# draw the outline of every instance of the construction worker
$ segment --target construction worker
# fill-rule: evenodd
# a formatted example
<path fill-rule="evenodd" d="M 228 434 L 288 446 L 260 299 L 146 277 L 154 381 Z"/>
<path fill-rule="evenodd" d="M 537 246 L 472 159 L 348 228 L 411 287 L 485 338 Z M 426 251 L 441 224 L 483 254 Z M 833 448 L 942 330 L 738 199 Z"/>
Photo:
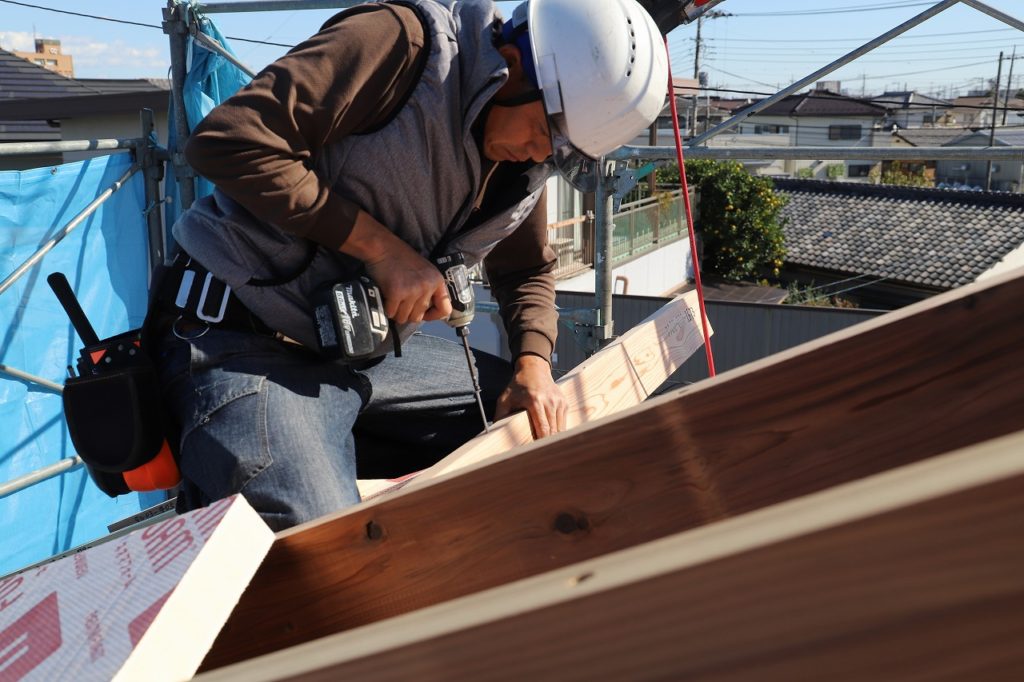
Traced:
<path fill-rule="evenodd" d="M 564 429 L 567 402 L 552 379 L 550 359 L 556 335 L 552 252 L 547 245 L 545 183 L 555 168 L 585 190 L 594 177 L 594 159 L 635 138 L 661 111 L 668 80 L 666 58 L 658 29 L 636 0 L 530 0 L 504 23 L 491 0 L 406 0 L 368 3 L 336 15 L 315 35 L 258 74 L 251 84 L 215 109 L 196 127 L 185 150 L 189 163 L 218 188 L 182 215 L 172 232 L 199 272 L 169 287 L 183 297 L 202 286 L 200 309 L 193 315 L 166 308 L 158 357 L 167 405 L 179 427 L 180 512 L 240 491 L 274 529 L 289 527 L 357 502 L 356 453 L 362 475 L 386 461 L 410 471 L 430 464 L 482 430 L 462 349 L 453 343 L 413 332 L 420 322 L 446 318 L 452 309 L 440 274 L 430 258 L 459 251 L 470 265 L 483 263 L 507 331 L 513 364 L 476 354 L 485 400 L 495 419 L 525 409 L 536 438 Z M 394 357 L 391 338 L 371 360 L 347 364 L 320 356 L 309 300 L 321 286 L 354 278 L 361 271 L 379 285 L 389 318 L 399 325 L 403 356 Z"/>

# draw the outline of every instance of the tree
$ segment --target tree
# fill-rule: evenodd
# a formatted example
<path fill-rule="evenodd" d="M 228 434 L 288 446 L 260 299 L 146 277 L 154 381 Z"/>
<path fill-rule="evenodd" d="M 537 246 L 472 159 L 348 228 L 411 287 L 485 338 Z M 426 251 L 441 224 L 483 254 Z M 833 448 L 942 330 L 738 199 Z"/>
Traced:
<path fill-rule="evenodd" d="M 688 182 L 700 195 L 700 223 L 704 244 L 703 271 L 715 274 L 727 280 L 743 280 L 758 281 L 765 277 L 778 276 L 785 256 L 782 210 L 786 200 L 777 194 L 771 179 L 752 176 L 740 163 L 732 161 L 694 160 L 686 164 Z M 668 166 L 659 177 L 667 180 L 672 177 L 678 178 L 678 166 Z"/>
<path fill-rule="evenodd" d="M 918 187 L 934 187 L 934 181 L 926 175 L 925 165 L 912 163 L 906 164 L 896 161 L 886 165 L 882 171 L 874 170 L 869 174 L 869 179 L 879 184 Z"/>

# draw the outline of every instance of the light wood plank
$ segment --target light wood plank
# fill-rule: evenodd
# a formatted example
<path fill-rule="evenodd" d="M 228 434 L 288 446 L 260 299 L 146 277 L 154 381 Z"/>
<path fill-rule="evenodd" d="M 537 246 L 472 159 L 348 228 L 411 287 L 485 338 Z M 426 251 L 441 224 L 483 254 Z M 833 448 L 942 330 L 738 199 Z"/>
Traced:
<path fill-rule="evenodd" d="M 1016 679 L 1024 667 L 1024 482 L 1024 436 L 1022 432 L 955 453 L 908 466 L 698 529 L 203 675 L 204 682 L 288 680 L 559 680 L 628 679 L 771 680 L 817 679 L 842 680 Z"/>
<path fill-rule="evenodd" d="M 845 483 L 1024 428 L 1024 315 L 1020 314 L 1024 277 L 1005 277 L 932 300 L 784 354 L 651 401 L 604 420 L 500 456 L 415 489 L 398 493 L 282 534 L 203 666 L 215 667 L 466 595 Z"/>
<path fill-rule="evenodd" d="M 567 428 L 571 429 L 636 405 L 645 400 L 695 352 L 703 346 L 697 294 L 691 291 L 676 298 L 560 379 L 558 383 L 568 401 Z M 358 481 L 363 500 L 406 487 L 415 487 L 437 477 L 469 466 L 534 441 L 526 413 L 518 413 L 495 424 L 489 432 L 474 439 L 431 468 L 398 482 L 375 480 Z"/>
<path fill-rule="evenodd" d="M 273 533 L 242 497 L 233 497 L 183 516 L 166 520 L 67 557 L 12 576 L 0 582 L 0 680 L 182 680 L 194 674 L 273 541 Z"/>

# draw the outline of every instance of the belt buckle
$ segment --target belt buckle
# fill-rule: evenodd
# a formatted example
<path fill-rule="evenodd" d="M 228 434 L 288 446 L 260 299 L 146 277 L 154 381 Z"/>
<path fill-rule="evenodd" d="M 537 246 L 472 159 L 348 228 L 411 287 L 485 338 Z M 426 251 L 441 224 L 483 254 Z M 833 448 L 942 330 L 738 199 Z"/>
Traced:
<path fill-rule="evenodd" d="M 210 316 L 205 313 L 206 304 L 211 283 L 214 278 L 212 273 L 206 273 L 199 301 L 197 306 L 196 315 L 199 319 L 209 324 L 216 324 L 223 321 L 228 304 L 231 291 L 230 285 L 224 283 L 224 289 L 218 312 L 214 316 Z"/>

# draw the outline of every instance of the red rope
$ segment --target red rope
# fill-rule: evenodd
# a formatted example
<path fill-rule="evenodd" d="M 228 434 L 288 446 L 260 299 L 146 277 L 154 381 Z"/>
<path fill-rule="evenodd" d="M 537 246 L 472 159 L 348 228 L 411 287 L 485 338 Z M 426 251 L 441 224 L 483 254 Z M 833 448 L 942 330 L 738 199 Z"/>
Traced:
<path fill-rule="evenodd" d="M 709 327 L 698 259 L 692 208 L 689 196 L 688 185 L 685 168 L 685 162 L 671 67 L 671 60 L 668 54 L 668 40 L 667 35 L 665 39 L 666 54 L 669 59 L 669 77 L 668 88 L 681 186 L 688 227 L 691 256 L 694 270 L 695 284 L 698 296 L 706 357 L 710 377 L 714 377 L 716 373 L 710 339 Z"/>

